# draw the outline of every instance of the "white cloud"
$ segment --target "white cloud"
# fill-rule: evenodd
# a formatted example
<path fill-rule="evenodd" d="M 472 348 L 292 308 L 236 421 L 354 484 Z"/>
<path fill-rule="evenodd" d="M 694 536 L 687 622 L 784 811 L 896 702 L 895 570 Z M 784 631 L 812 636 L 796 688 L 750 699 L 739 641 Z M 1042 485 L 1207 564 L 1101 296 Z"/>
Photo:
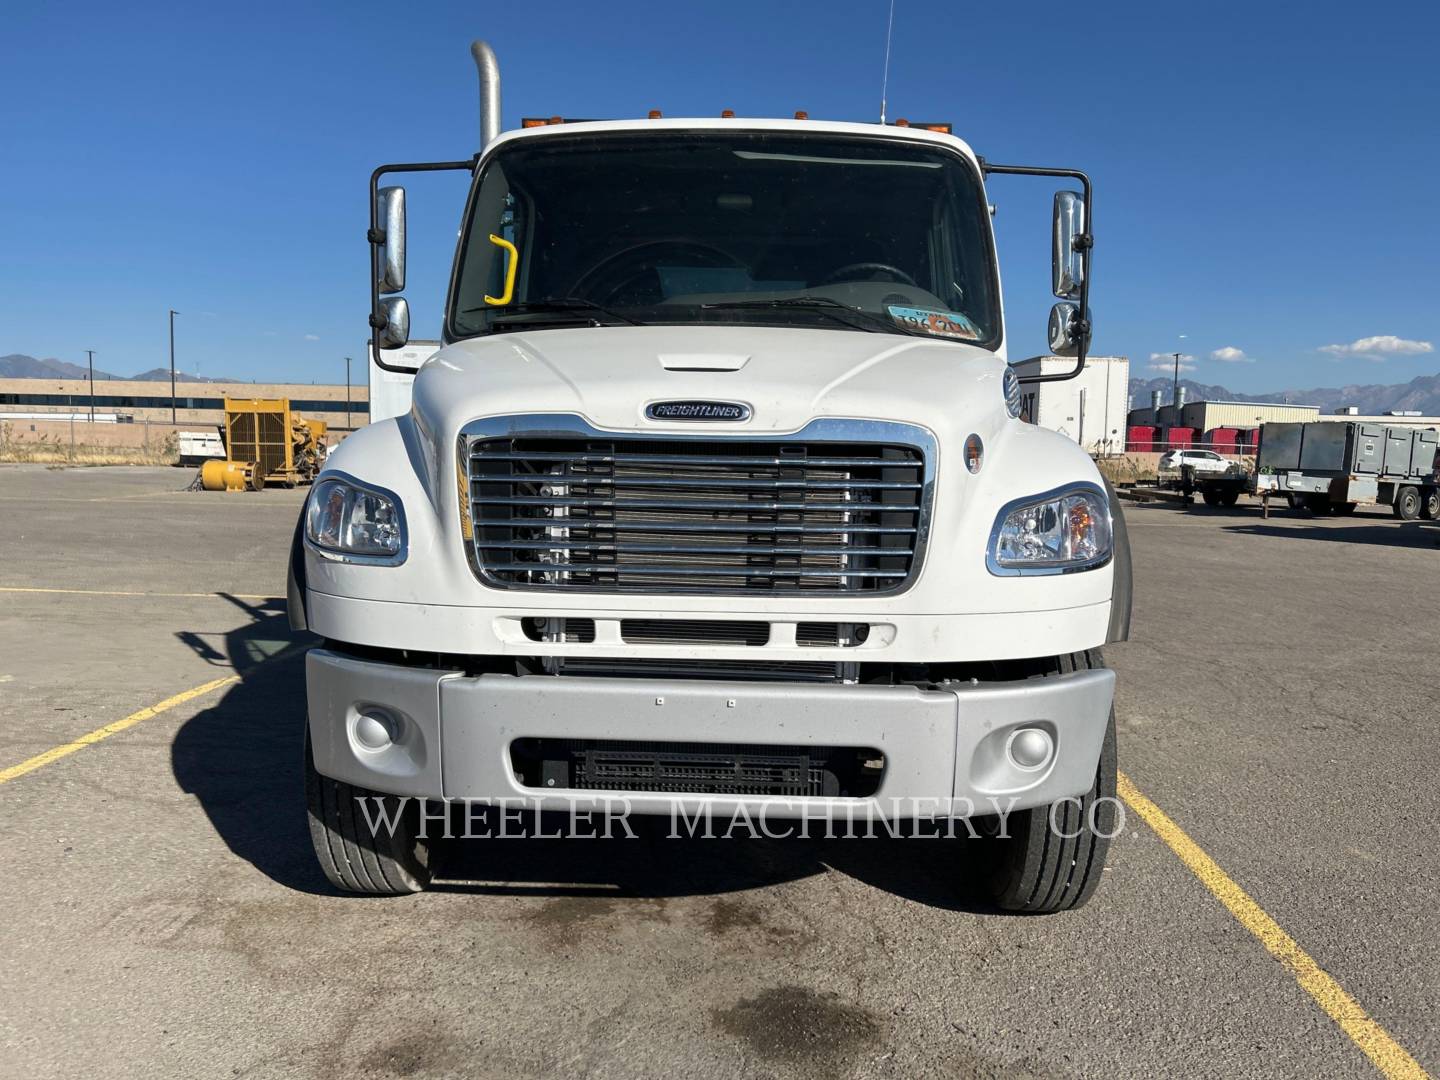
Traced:
<path fill-rule="evenodd" d="M 1175 358 L 1174 353 L 1151 353 L 1150 358 L 1149 368 L 1154 371 L 1174 373 L 1175 369 Z M 1195 371 L 1194 356 L 1182 353 L 1180 357 L 1179 370 L 1183 372 Z"/>
<path fill-rule="evenodd" d="M 317 335 L 312 333 L 308 333 L 304 335 L 304 340 L 309 341 L 319 341 L 320 337 Z"/>
<path fill-rule="evenodd" d="M 1402 356 L 1426 354 L 1435 351 L 1432 342 L 1400 338 L 1394 335 L 1379 335 L 1360 339 L 1348 344 L 1334 344 L 1323 346 L 1318 350 L 1338 359 L 1353 356 L 1360 357 L 1376 362 L 1383 361 L 1386 356 Z"/>
<path fill-rule="evenodd" d="M 1225 346 L 1210 352 L 1210 359 L 1225 363 L 1255 363 L 1255 358 L 1249 356 L 1240 348 L 1233 346 Z"/>

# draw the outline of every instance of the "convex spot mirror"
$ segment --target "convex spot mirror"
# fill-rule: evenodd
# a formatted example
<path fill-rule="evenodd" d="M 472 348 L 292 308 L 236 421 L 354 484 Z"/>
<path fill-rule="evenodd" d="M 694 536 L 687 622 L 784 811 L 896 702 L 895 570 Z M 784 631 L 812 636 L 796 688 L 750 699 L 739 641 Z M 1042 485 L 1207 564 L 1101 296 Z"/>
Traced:
<path fill-rule="evenodd" d="M 376 329 L 375 339 L 379 349 L 395 349 L 406 345 L 409 339 L 410 317 L 407 300 L 402 297 L 388 297 L 380 301 L 379 308 L 383 325 Z"/>
<path fill-rule="evenodd" d="M 1061 300 L 1079 301 L 1084 280 L 1084 262 L 1083 247 L 1086 242 L 1086 206 L 1081 194 L 1069 191 L 1058 191 L 1054 197 L 1053 213 L 1052 274 L 1052 292 Z"/>
<path fill-rule="evenodd" d="M 1068 302 L 1059 302 L 1053 306 L 1050 313 L 1047 332 L 1049 350 L 1054 356 L 1073 357 L 1078 355 L 1081 331 L 1078 305 Z"/>
<path fill-rule="evenodd" d="M 400 186 L 379 188 L 377 194 L 376 219 L 381 235 L 373 238 L 380 248 L 377 270 L 377 286 L 380 294 L 392 294 L 405 289 L 405 258 L 406 234 L 405 190 Z"/>

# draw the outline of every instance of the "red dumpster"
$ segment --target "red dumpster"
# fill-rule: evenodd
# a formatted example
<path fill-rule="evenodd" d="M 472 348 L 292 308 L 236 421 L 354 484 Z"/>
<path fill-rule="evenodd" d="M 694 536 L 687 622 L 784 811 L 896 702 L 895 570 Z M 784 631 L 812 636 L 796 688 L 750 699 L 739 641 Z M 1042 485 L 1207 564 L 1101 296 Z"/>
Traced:
<path fill-rule="evenodd" d="M 1156 440 L 1157 428 L 1152 425 L 1135 425 L 1129 427 L 1127 431 L 1126 448 L 1127 452 L 1147 453 L 1156 450 Z"/>

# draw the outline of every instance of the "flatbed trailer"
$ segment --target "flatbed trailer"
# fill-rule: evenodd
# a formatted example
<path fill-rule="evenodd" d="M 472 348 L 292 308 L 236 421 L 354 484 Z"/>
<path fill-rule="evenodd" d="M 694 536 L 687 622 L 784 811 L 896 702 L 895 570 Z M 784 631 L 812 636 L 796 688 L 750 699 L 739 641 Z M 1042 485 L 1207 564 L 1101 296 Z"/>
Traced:
<path fill-rule="evenodd" d="M 1360 506 L 1388 504 L 1401 520 L 1440 519 L 1440 480 L 1437 476 L 1437 431 L 1364 422 L 1320 421 L 1305 423 L 1272 423 L 1262 426 L 1257 463 L 1250 490 L 1264 499 L 1283 494 L 1294 508 L 1302 506 L 1317 514 L 1350 513 Z"/>

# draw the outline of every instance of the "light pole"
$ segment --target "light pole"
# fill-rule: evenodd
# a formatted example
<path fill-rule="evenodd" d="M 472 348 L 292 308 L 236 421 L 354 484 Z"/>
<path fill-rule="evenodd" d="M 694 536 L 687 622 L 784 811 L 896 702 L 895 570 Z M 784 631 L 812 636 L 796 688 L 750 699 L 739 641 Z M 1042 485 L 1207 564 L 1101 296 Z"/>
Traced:
<path fill-rule="evenodd" d="M 176 384 L 174 338 L 174 317 L 180 312 L 170 309 L 169 314 L 170 369 L 170 374 L 172 405 L 172 425 L 176 425 Z"/>
<path fill-rule="evenodd" d="M 347 430 L 353 430 L 353 423 L 351 417 L 351 368 L 352 358 L 348 357 L 344 357 L 346 364 L 346 404 Z"/>
<path fill-rule="evenodd" d="M 89 368 L 90 413 L 90 420 L 93 426 L 95 418 L 94 379 L 93 359 L 94 350 L 86 349 Z"/>

